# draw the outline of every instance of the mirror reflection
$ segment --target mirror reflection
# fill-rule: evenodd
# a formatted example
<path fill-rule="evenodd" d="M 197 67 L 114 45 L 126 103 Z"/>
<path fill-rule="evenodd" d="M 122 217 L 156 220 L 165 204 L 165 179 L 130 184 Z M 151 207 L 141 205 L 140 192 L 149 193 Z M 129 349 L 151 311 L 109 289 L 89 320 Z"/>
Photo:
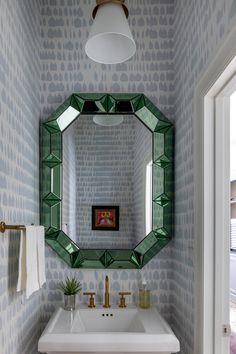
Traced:
<path fill-rule="evenodd" d="M 100 115 L 96 116 L 82 115 L 70 125 L 63 134 L 63 157 L 62 230 L 75 242 L 82 248 L 99 249 L 130 249 L 136 246 L 152 229 L 152 133 L 133 115 Z M 96 221 L 98 227 L 94 229 L 92 221 Z M 113 207 L 118 207 L 119 213 L 115 212 Z M 96 220 L 92 220 L 92 212 Z"/>

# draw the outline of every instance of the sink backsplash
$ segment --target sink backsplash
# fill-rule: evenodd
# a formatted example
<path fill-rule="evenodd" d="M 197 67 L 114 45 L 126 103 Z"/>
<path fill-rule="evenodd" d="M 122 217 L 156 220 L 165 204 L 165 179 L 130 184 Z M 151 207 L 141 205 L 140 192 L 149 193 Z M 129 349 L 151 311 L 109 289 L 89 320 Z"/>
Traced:
<path fill-rule="evenodd" d="M 159 255 L 156 259 L 153 260 L 141 270 L 106 270 L 70 269 L 52 250 L 47 247 L 46 251 L 47 257 L 46 265 L 47 271 L 47 279 L 46 288 L 42 295 L 43 317 L 45 325 L 56 308 L 63 305 L 63 294 L 58 288 L 58 283 L 66 278 L 66 276 L 74 276 L 82 283 L 82 292 L 77 297 L 77 303 L 87 303 L 88 297 L 81 294 L 85 291 L 92 291 L 96 292 L 96 302 L 103 302 L 105 274 L 109 276 L 110 288 L 110 300 L 111 304 L 117 304 L 119 298 L 118 291 L 132 291 L 132 296 L 126 298 L 127 304 L 132 303 L 137 304 L 138 298 L 138 290 L 141 286 L 143 276 L 147 281 L 148 287 L 151 291 L 151 299 L 153 303 L 167 320 L 170 318 L 169 306 L 170 296 L 167 292 L 171 275 L 171 263 L 169 260 L 171 248 L 168 245 Z"/>

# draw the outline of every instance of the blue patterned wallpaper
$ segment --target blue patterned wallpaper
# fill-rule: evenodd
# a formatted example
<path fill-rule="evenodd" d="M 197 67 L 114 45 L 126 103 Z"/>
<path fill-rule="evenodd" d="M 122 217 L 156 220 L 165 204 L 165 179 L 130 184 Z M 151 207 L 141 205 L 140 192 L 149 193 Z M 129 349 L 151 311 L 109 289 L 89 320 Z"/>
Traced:
<path fill-rule="evenodd" d="M 1 131 L 0 212 L 1 218 L 9 222 L 38 223 L 38 118 L 46 119 L 49 114 L 73 92 L 85 91 L 144 92 L 171 120 L 175 119 L 176 129 L 176 231 L 175 240 L 156 257 L 141 271 L 136 270 L 107 272 L 111 279 L 112 301 L 117 302 L 117 292 L 121 289 L 131 290 L 135 301 L 142 275 L 146 276 L 153 293 L 153 301 L 166 318 L 170 320 L 177 335 L 181 342 L 181 354 L 193 354 L 194 302 L 194 255 L 195 237 L 193 233 L 193 99 L 194 89 L 201 75 L 216 53 L 225 36 L 235 22 L 236 16 L 235 0 L 186 1 L 182 0 L 127 0 L 134 37 L 137 43 L 137 52 L 134 58 L 127 62 L 116 66 L 106 66 L 93 63 L 85 57 L 84 46 L 91 21 L 90 16 L 94 0 L 12 0 L 0 2 L 0 117 Z M 14 293 L 17 276 L 18 233 L 8 232 L 0 237 L 0 354 L 35 354 L 40 324 L 44 325 L 55 308 L 61 304 L 62 297 L 57 288 L 58 281 L 70 274 L 76 275 L 83 282 L 83 289 L 94 289 L 97 293 L 97 300 L 101 301 L 105 271 L 101 270 L 71 270 L 47 247 L 47 284 L 44 290 L 34 295 L 26 302 L 23 295 Z"/>
<path fill-rule="evenodd" d="M 191 1 L 179 0 L 175 2 L 174 23 L 174 65 L 175 79 L 174 83 L 175 101 L 175 119 L 176 137 L 175 158 L 176 162 L 175 181 L 175 237 L 172 250 L 173 266 L 173 279 L 171 283 L 171 298 L 170 298 L 173 328 L 181 342 L 181 354 L 194 354 L 193 342 L 194 324 L 194 254 L 195 240 L 199 236 L 194 234 L 193 177 L 193 127 L 194 105 L 194 90 L 202 74 L 216 54 L 219 47 L 223 42 L 225 37 L 235 22 L 236 18 L 236 0 L 227 0 Z"/>
<path fill-rule="evenodd" d="M 134 224 L 133 213 L 133 190 L 132 186 L 134 145 L 134 117 L 124 116 L 124 121 L 120 124 L 116 126 L 106 127 L 95 124 L 92 116 L 82 116 L 71 127 L 77 130 L 77 136 L 76 153 L 77 159 L 76 163 L 78 184 L 76 192 L 77 198 L 76 218 L 78 243 L 81 248 L 132 248 L 133 240 L 133 228 Z M 91 209 L 92 205 L 119 205 L 119 231 L 102 231 L 92 230 L 92 226 Z"/>
<path fill-rule="evenodd" d="M 143 239 L 144 235 L 148 235 L 151 230 L 151 222 L 149 226 L 147 223 L 151 221 L 152 223 L 152 199 L 147 202 L 148 196 L 148 189 L 152 194 L 152 182 L 149 180 L 147 180 L 147 166 L 152 160 L 152 133 L 148 129 L 144 128 L 139 120 L 136 120 L 135 125 L 134 169 L 133 186 L 135 223 L 134 224 L 134 236 L 136 245 Z M 146 211 L 149 216 L 148 220 L 146 220 Z M 151 209 L 148 214 L 148 206 Z M 146 201 L 148 205 L 146 205 Z"/>
<path fill-rule="evenodd" d="M 106 127 L 95 124 L 92 116 L 82 115 L 63 133 L 63 183 L 62 224 L 67 224 L 67 234 L 82 248 L 99 248 L 127 249 L 134 248 L 151 230 L 146 233 L 145 222 L 145 198 L 146 164 L 152 160 L 152 133 L 134 116 L 124 115 L 122 123 L 116 126 Z M 119 231 L 98 231 L 92 230 L 92 205 L 119 205 Z"/>
<path fill-rule="evenodd" d="M 39 223 L 39 180 L 38 176 L 39 150 L 38 128 L 40 112 L 39 87 L 40 72 L 39 49 L 39 2 L 28 0 L 22 1 L 13 0 L 9 1 L 0 1 L 0 127 L 1 131 L 0 146 L 0 219 L 8 223 Z M 29 300 L 25 301 L 25 294 L 15 293 L 18 271 L 19 232 L 8 232 L 0 235 L 0 354 L 35 354 L 37 350 L 36 346 L 41 329 L 40 292 L 31 296 Z"/>
<path fill-rule="evenodd" d="M 84 51 L 84 47 L 91 21 L 91 12 L 94 6 L 94 0 L 53 1 L 45 0 L 41 2 L 41 28 L 42 48 L 40 54 L 42 67 L 41 76 L 41 98 L 42 116 L 45 120 L 49 114 L 73 92 L 144 92 L 169 118 L 173 119 L 174 108 L 173 87 L 173 21 L 174 8 L 172 0 L 165 1 L 161 0 L 154 1 L 148 0 L 128 0 L 127 4 L 130 10 L 130 20 L 137 45 L 137 53 L 130 61 L 116 66 L 106 66 L 95 63 L 88 59 Z M 46 322 L 54 309 L 61 304 L 62 298 L 61 294 L 57 289 L 57 284 L 59 280 L 70 274 L 77 275 L 82 282 L 84 290 L 95 290 L 97 294 L 97 300 L 101 302 L 104 286 L 104 278 L 106 273 L 110 276 L 112 299 L 116 303 L 118 299 L 117 292 L 122 289 L 132 290 L 133 294 L 132 300 L 137 300 L 137 290 L 141 283 L 141 276 L 145 275 L 153 294 L 153 302 L 166 318 L 170 318 L 170 301 L 171 260 L 170 253 L 172 246 L 168 246 L 141 271 L 132 271 L 76 270 L 69 269 L 51 250 L 47 248 L 47 284 L 46 289 L 43 293 L 43 315 Z M 79 302 L 88 300 L 80 298 Z"/>
<path fill-rule="evenodd" d="M 78 181 L 76 173 L 76 164 L 73 162 L 76 161 L 76 151 L 77 133 L 76 129 L 73 129 L 74 124 L 70 128 L 69 126 L 70 134 L 67 130 L 63 135 L 63 141 L 62 139 L 63 148 L 63 170 L 62 168 L 63 180 L 62 189 L 63 193 L 62 214 L 62 229 L 65 233 L 69 235 L 72 240 L 76 242 L 76 197 L 77 183 Z"/>

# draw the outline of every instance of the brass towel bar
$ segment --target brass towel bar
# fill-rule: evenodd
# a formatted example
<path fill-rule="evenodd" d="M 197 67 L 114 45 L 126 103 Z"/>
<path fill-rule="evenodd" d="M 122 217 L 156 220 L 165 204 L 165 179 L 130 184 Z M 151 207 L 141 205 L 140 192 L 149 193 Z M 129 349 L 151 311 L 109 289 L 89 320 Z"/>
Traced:
<path fill-rule="evenodd" d="M 4 233 L 7 230 L 25 230 L 25 226 L 23 225 L 6 225 L 6 223 L 2 221 L 1 223 L 0 221 L 0 232 Z"/>

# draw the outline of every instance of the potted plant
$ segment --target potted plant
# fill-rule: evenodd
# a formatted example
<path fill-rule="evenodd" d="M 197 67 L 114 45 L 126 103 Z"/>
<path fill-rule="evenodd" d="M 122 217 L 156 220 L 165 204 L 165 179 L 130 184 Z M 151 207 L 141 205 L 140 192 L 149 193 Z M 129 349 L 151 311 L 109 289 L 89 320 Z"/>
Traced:
<path fill-rule="evenodd" d="M 78 294 L 81 290 L 82 289 L 81 284 L 75 277 L 69 278 L 68 276 L 65 281 L 60 283 L 60 288 L 64 293 L 64 309 L 70 311 L 74 310 L 75 308 L 76 294 Z"/>

